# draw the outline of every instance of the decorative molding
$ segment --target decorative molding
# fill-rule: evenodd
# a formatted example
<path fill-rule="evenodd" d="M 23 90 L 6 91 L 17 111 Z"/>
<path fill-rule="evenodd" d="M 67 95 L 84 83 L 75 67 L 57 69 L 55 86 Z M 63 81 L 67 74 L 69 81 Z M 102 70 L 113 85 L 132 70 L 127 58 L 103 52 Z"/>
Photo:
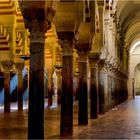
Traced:
<path fill-rule="evenodd" d="M 34 21 L 35 19 L 38 24 L 37 27 L 39 28 L 40 26 L 40 31 L 42 32 L 46 32 L 47 30 L 51 28 L 51 23 L 55 14 L 58 1 L 53 0 L 51 1 L 26 1 L 20 0 L 19 3 L 19 4 L 23 17 L 25 23 L 25 27 L 30 29 L 29 30 L 31 30 L 33 27 L 34 29 Z"/>
<path fill-rule="evenodd" d="M 32 28 L 32 30 L 30 32 L 30 44 L 35 43 L 40 43 L 44 44 L 45 42 L 45 33 L 40 31 L 41 30 L 38 30 L 37 26 L 36 28 Z M 40 27 L 39 26 L 39 28 L 40 28 Z"/>
<path fill-rule="evenodd" d="M 78 52 L 79 56 L 79 62 L 86 63 L 87 63 L 87 52 L 81 51 L 83 52 Z"/>
<path fill-rule="evenodd" d="M 59 40 L 59 42 L 62 48 L 62 56 L 68 56 L 73 55 L 74 42 L 73 38 L 72 40 L 64 39 L 66 40 Z"/>
<path fill-rule="evenodd" d="M 17 69 L 18 70 L 22 70 L 24 67 L 24 63 L 15 63 L 15 65 Z"/>
<path fill-rule="evenodd" d="M 56 74 L 59 78 L 62 76 L 62 68 L 60 69 L 56 68 L 55 70 Z"/>
<path fill-rule="evenodd" d="M 10 72 L 11 68 L 12 70 L 13 62 L 11 61 L 2 61 L 0 62 L 2 67 L 2 71 L 6 72 Z"/>
<path fill-rule="evenodd" d="M 106 72 L 106 66 L 105 59 L 100 59 L 98 63 L 98 68 L 99 72 Z"/>
<path fill-rule="evenodd" d="M 77 53 L 79 56 L 79 62 L 86 62 L 87 63 L 88 54 L 90 50 L 89 49 L 89 44 L 78 44 L 76 45 Z"/>
<path fill-rule="evenodd" d="M 91 52 L 91 54 L 90 52 L 88 56 L 89 60 L 89 64 L 91 68 L 94 68 L 95 67 L 96 69 L 99 61 L 99 53 L 95 53 Z"/>

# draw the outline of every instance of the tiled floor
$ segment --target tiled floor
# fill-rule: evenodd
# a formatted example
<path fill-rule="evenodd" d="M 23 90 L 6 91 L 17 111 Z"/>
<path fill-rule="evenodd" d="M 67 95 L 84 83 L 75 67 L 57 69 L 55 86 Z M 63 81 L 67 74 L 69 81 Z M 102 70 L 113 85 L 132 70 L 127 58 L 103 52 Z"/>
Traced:
<path fill-rule="evenodd" d="M 88 126 L 78 126 L 77 116 L 76 101 L 74 104 L 74 113 L 73 136 L 65 139 L 69 139 L 97 139 L 95 140 L 102 139 L 109 140 L 116 139 L 121 140 L 119 139 L 124 139 L 128 140 L 129 139 L 133 140 L 140 139 L 140 97 L 136 97 L 136 99 L 125 102 L 119 106 L 111 110 L 104 115 L 100 115 L 99 118 L 100 119 L 92 120 L 89 119 L 89 122 Z M 25 111 L 14 111 L 10 113 L 5 113 L 5 115 L 2 111 L 0 114 L 0 139 L 27 139 L 27 126 L 28 114 L 27 110 L 23 110 Z M 60 116 L 60 107 L 56 107 L 56 105 L 55 105 L 51 108 L 46 108 L 45 111 L 45 139 L 60 139 L 59 135 L 60 121 L 59 122 Z"/>

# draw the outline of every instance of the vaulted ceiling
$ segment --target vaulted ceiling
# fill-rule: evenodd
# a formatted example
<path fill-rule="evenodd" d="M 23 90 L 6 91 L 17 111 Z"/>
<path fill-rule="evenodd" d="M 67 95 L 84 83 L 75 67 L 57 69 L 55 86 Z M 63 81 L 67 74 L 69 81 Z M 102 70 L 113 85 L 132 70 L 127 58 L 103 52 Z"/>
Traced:
<path fill-rule="evenodd" d="M 124 0 L 126 1 L 118 0 L 120 1 L 116 2 L 117 12 L 117 16 L 119 20 L 120 25 L 122 28 L 123 32 L 125 35 L 125 41 L 127 42 L 127 46 L 130 47 L 131 47 L 131 44 L 133 44 L 139 40 L 140 40 L 140 0 Z"/>

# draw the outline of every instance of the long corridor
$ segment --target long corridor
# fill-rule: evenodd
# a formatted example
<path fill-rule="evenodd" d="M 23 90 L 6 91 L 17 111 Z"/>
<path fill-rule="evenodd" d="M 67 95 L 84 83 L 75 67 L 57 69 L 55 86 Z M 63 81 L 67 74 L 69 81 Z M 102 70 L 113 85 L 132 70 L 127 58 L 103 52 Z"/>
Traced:
<path fill-rule="evenodd" d="M 100 115 L 98 119 L 94 120 L 89 119 L 89 123 L 88 126 L 78 126 L 77 116 L 77 102 L 74 102 L 74 119 L 73 130 L 74 132 L 72 137 L 66 137 L 66 139 L 109 139 L 130 139 L 134 140 L 136 139 L 140 139 L 140 96 L 136 96 L 135 100 L 131 100 L 127 101 L 107 112 L 104 115 Z M 27 123 L 28 115 L 27 110 L 23 110 L 25 111 L 16 111 L 9 113 L 0 113 L 0 139 L 27 139 Z M 60 116 L 60 107 L 55 106 L 51 108 L 45 108 L 45 139 L 61 139 L 59 136 L 59 132 L 60 126 L 59 122 Z"/>
<path fill-rule="evenodd" d="M 91 121 L 90 122 L 88 126 L 89 127 L 83 127 L 81 130 L 81 131 L 76 132 L 73 138 L 80 139 L 132 139 L 132 140 L 136 139 L 140 139 L 140 97 L 138 96 L 133 100 L 127 101 L 116 107 L 111 110 L 104 115 L 100 116 L 99 119 Z"/>

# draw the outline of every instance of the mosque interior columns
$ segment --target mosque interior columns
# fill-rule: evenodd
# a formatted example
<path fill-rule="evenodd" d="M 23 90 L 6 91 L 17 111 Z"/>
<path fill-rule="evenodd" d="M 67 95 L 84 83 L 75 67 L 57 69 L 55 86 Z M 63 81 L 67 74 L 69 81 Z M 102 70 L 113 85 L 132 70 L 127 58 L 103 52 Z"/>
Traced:
<path fill-rule="evenodd" d="M 88 123 L 88 97 L 87 82 L 87 72 L 88 68 L 87 66 L 88 54 L 87 56 L 89 49 L 89 44 L 77 44 L 76 48 L 77 50 L 77 52 L 79 56 L 79 91 L 78 96 L 79 102 L 78 121 L 79 125 L 87 125 Z"/>
<path fill-rule="evenodd" d="M 62 86 L 61 103 L 61 112 L 60 129 L 60 135 L 63 136 L 68 135 L 72 135 L 73 131 L 73 54 L 74 42 L 74 38 L 71 38 L 69 35 L 69 33 L 65 33 L 64 32 L 63 37 L 67 37 L 63 40 L 61 40 L 62 54 Z"/>
<path fill-rule="evenodd" d="M 18 110 L 22 110 L 23 108 L 23 96 L 22 98 L 23 94 L 23 73 L 22 75 L 23 72 L 22 71 L 24 67 L 24 63 L 20 62 L 22 63 L 16 63 L 16 66 L 18 75 L 18 79 L 17 92 L 18 96 L 17 94 L 18 107 Z"/>
<path fill-rule="evenodd" d="M 4 112 L 10 112 L 10 70 L 12 69 L 13 63 L 12 61 L 3 61 L 1 62 L 2 68 L 2 69 L 4 72 Z"/>
<path fill-rule="evenodd" d="M 99 54 L 97 53 L 90 53 L 88 57 L 89 57 L 90 73 L 91 73 L 90 78 L 91 78 L 90 81 L 90 117 L 92 120 L 92 118 L 96 119 L 98 118 L 99 108 L 99 101 L 98 86 L 98 68 Z"/>
<path fill-rule="evenodd" d="M 25 23 L 25 27 L 29 29 L 30 35 L 30 58 L 29 77 L 29 110 L 28 129 L 28 138 L 31 139 L 36 138 L 40 139 L 44 138 L 44 57 L 45 33 L 51 26 L 51 19 L 46 19 L 48 18 L 46 14 L 45 13 L 46 8 L 45 5 L 45 0 L 40 3 L 37 2 L 39 1 L 33 2 L 31 2 L 23 1 L 20 5 Z M 50 15 L 51 11 L 47 13 Z M 34 118 L 31 117 L 34 116 Z"/>
<path fill-rule="evenodd" d="M 74 127 L 73 122 L 73 103 L 77 108 L 77 116 L 78 128 L 81 125 L 88 125 L 89 118 L 88 115 L 90 115 L 90 119 L 97 119 L 102 115 L 106 113 L 113 108 L 124 102 L 128 99 L 134 99 L 136 95 L 140 93 L 139 67 L 140 61 L 140 19 L 139 21 L 140 13 L 140 2 L 136 0 L 123 1 L 115 0 L 86 0 L 82 1 L 62 0 L 58 1 L 54 0 L 31 1 L 23 0 L 0 0 L 0 65 L 1 63 L 0 71 L 1 85 L 3 85 L 0 92 L 0 102 L 2 102 L 4 106 L 4 112 L 10 112 L 10 105 L 13 95 L 17 105 L 18 110 L 24 111 L 23 94 L 25 98 L 23 90 L 24 81 L 27 84 L 26 101 L 28 101 L 28 139 L 44 139 L 44 106 L 50 109 L 56 106 L 60 107 L 60 136 L 72 136 Z M 12 91 L 10 89 L 12 86 L 15 88 Z M 28 74 L 28 85 L 26 77 Z M 17 82 L 13 83 L 13 78 Z M 4 94 L 3 102 L 1 101 Z"/>

